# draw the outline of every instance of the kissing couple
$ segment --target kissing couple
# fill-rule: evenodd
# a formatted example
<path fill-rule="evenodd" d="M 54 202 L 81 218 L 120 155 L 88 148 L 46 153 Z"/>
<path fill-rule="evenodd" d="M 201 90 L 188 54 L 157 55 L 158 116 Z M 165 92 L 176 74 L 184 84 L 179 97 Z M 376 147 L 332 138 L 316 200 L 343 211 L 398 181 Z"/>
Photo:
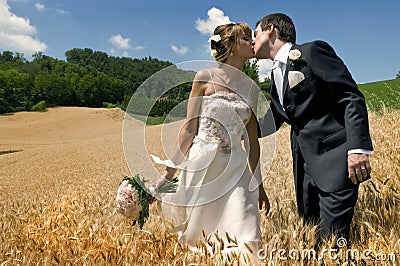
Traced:
<path fill-rule="evenodd" d="M 285 123 L 291 126 L 290 138 L 294 180 L 298 213 L 306 223 L 316 224 L 319 239 L 329 238 L 333 235 L 345 238 L 349 244 L 350 226 L 356 205 L 360 183 L 370 178 L 371 168 L 369 157 L 373 150 L 369 129 L 368 115 L 364 97 L 358 88 L 348 69 L 329 44 L 323 41 L 315 41 L 296 45 L 296 30 L 292 19 L 284 14 L 276 13 L 268 15 L 258 20 L 254 32 L 247 23 L 233 23 L 217 26 L 209 40 L 212 55 L 218 63 L 217 67 L 198 71 L 195 76 L 188 102 L 186 121 L 179 132 L 175 151 L 169 161 L 153 156 L 155 162 L 166 166 L 160 178 L 154 183 L 155 191 L 179 170 L 179 187 L 177 193 L 162 196 L 163 213 L 174 222 L 179 241 L 193 250 L 198 250 L 197 242 L 205 239 L 219 243 L 225 249 L 258 251 L 262 245 L 259 209 L 268 214 L 270 205 L 260 169 L 260 138 L 274 133 Z M 245 61 L 254 58 L 273 60 L 273 69 L 271 74 L 270 105 L 265 115 L 257 118 L 257 102 L 259 89 L 256 83 L 241 72 Z M 229 245 L 233 238 L 237 246 Z M 270 182 L 271 176 L 264 180 Z"/>

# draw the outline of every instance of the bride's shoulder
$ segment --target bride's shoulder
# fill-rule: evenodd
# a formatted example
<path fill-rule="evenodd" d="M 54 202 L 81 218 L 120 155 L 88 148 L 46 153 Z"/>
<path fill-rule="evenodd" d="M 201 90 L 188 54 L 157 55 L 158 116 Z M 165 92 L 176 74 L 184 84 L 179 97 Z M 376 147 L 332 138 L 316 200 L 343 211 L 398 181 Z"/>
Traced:
<path fill-rule="evenodd" d="M 201 69 L 203 70 L 199 70 L 196 74 L 194 78 L 194 81 L 207 82 L 211 80 L 211 76 L 210 71 L 209 69 Z"/>

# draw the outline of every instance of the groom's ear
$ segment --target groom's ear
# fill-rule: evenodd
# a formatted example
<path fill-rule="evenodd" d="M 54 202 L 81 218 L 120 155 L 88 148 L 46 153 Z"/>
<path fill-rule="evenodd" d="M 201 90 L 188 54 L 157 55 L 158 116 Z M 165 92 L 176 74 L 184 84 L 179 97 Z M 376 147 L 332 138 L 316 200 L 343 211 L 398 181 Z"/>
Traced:
<path fill-rule="evenodd" d="M 274 36 L 272 35 L 275 34 L 275 36 L 278 40 L 279 36 L 279 32 L 278 28 L 277 28 L 272 24 L 271 24 L 269 29 L 267 30 L 271 31 L 269 33 L 270 36 Z"/>
<path fill-rule="evenodd" d="M 266 26 L 264 31 L 271 31 L 276 28 L 275 27 L 274 25 L 270 23 L 271 24 L 269 24 Z"/>
<path fill-rule="evenodd" d="M 269 25 L 269 30 L 272 32 L 277 32 L 277 28 L 272 24 Z"/>

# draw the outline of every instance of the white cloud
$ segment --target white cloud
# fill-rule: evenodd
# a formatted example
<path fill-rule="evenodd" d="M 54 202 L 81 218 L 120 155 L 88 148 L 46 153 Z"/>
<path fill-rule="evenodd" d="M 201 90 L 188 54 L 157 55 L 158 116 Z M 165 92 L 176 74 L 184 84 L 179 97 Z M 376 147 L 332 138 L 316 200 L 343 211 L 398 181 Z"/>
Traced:
<path fill-rule="evenodd" d="M 5 31 L 1 31 L 0 34 L 0 48 L 6 50 L 10 50 L 16 52 L 20 52 L 24 53 L 24 55 L 30 56 L 34 53 L 38 51 L 42 51 L 46 50 L 47 46 L 36 39 L 28 35 L 22 35 L 8 34 L 3 32 Z"/>
<path fill-rule="evenodd" d="M 124 57 L 129 57 L 128 51 L 126 50 L 142 50 L 146 48 L 142 46 L 138 46 L 132 47 L 130 43 L 130 38 L 125 38 L 118 34 L 110 37 L 109 40 L 112 44 L 113 48 L 110 49 L 111 54 L 114 55 L 121 55 Z"/>
<path fill-rule="evenodd" d="M 272 61 L 270 60 L 265 59 L 262 59 L 258 60 L 257 64 L 259 68 L 259 79 L 260 81 L 264 81 L 266 77 L 270 78 L 271 71 L 272 67 Z"/>
<path fill-rule="evenodd" d="M 36 32 L 36 28 L 30 25 L 30 23 L 29 19 L 16 16 L 16 15 L 11 13 L 9 5 L 8 5 L 6 0 L 0 0 L 0 26 L 1 31 L 6 32 L 11 32 L 17 34 L 23 33 L 28 34 L 35 34 Z"/>
<path fill-rule="evenodd" d="M 39 2 L 34 4 L 35 8 L 38 12 L 53 11 L 55 11 L 60 14 L 64 15 L 66 14 L 70 14 L 70 12 L 59 8 L 49 8 L 47 7 L 43 4 Z"/>
<path fill-rule="evenodd" d="M 131 48 L 130 43 L 129 45 L 130 39 L 128 38 L 123 38 L 119 33 L 118 35 L 114 35 L 109 38 L 111 39 L 109 39 L 112 45 L 118 49 L 126 50 Z"/>
<path fill-rule="evenodd" d="M 216 26 L 223 24 L 231 23 L 231 22 L 228 16 L 225 16 L 223 11 L 215 7 L 213 7 L 207 12 L 208 18 L 203 20 L 203 19 L 198 18 L 196 21 L 195 27 L 201 34 L 206 35 L 212 35 Z"/>
<path fill-rule="evenodd" d="M 30 24 L 30 22 L 28 18 L 19 17 L 11 12 L 7 0 L 0 0 L 0 50 L 9 50 L 15 52 L 19 52 L 24 53 L 24 55 L 30 56 L 34 53 L 40 51 L 45 51 L 47 48 L 46 44 L 34 38 L 34 36 L 36 33 L 36 28 Z"/>
<path fill-rule="evenodd" d="M 174 45 L 172 45 L 171 48 L 176 54 L 183 55 L 185 54 L 190 50 L 186 47 L 178 47 Z"/>
<path fill-rule="evenodd" d="M 132 48 L 134 50 L 143 50 L 146 48 L 143 46 L 137 46 Z"/>
<path fill-rule="evenodd" d="M 35 7 L 37 11 L 42 12 L 46 10 L 46 9 L 45 5 L 42 4 L 38 2 L 38 3 L 35 4 Z"/>
<path fill-rule="evenodd" d="M 55 9 L 57 13 L 65 15 L 63 14 L 66 14 L 67 15 L 71 13 L 68 11 L 67 11 L 60 9 L 57 8 Z"/>

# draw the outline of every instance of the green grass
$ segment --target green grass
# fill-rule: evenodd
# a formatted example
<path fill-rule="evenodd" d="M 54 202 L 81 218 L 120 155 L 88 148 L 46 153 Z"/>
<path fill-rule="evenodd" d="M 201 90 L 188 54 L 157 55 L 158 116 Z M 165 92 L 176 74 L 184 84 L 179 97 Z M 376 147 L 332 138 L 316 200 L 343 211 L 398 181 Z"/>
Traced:
<path fill-rule="evenodd" d="M 400 109 L 400 78 L 396 79 L 369 83 L 363 84 L 359 84 L 359 89 L 364 94 L 369 111 L 379 112 L 383 109 Z"/>

